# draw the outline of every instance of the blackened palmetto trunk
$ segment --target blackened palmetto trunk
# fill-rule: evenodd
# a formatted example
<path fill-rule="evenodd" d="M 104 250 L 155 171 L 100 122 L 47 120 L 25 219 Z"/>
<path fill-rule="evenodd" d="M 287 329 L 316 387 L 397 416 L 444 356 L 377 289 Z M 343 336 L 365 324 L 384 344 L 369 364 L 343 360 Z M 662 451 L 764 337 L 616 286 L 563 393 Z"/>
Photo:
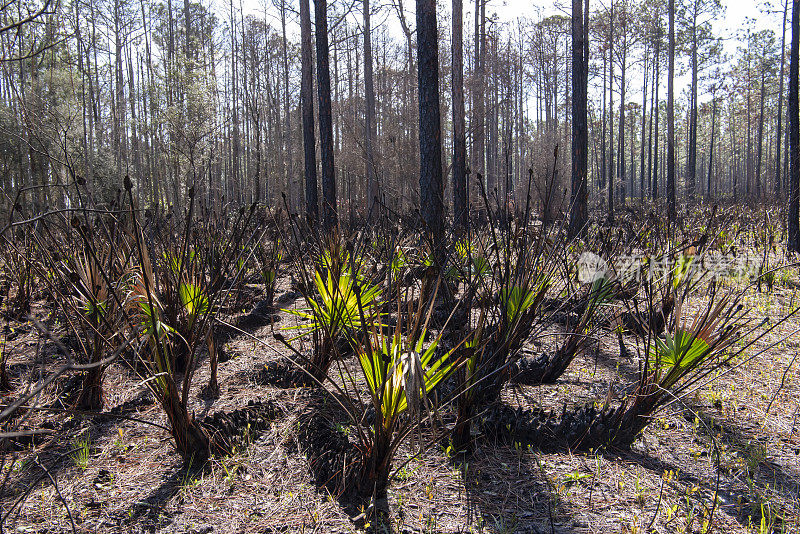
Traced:
<path fill-rule="evenodd" d="M 313 87 L 311 29 L 309 0 L 300 0 L 301 42 L 301 89 L 304 159 L 305 189 L 306 215 L 309 221 L 313 223 L 318 219 L 318 208 L 317 177 L 313 107 Z"/>
<path fill-rule="evenodd" d="M 385 498 L 389 484 L 389 476 L 391 469 L 391 442 L 392 436 L 389 430 L 383 426 L 382 416 L 378 416 L 376 423 L 372 446 L 366 453 L 362 460 L 364 463 L 361 477 L 358 484 L 358 491 L 362 497 L 369 497 L 373 495 L 377 498 Z"/>
<path fill-rule="evenodd" d="M 800 118 L 798 114 L 800 110 L 800 103 L 798 99 L 798 81 L 800 54 L 800 0 L 793 0 L 792 23 L 792 35 L 790 61 L 788 106 L 789 120 L 789 134 L 790 180 L 789 185 L 790 199 L 787 224 L 788 232 L 788 250 L 800 252 Z"/>
<path fill-rule="evenodd" d="M 583 13 L 583 0 L 573 0 L 572 5 L 572 139 L 572 167 L 570 224 L 569 231 L 571 238 L 581 234 L 585 229 L 588 219 L 588 204 L 587 173 L 588 151 L 587 82 L 585 63 L 588 59 Z"/>
<path fill-rule="evenodd" d="M 96 367 L 85 372 L 82 387 L 76 406 L 79 410 L 94 411 L 102 410 L 103 406 L 103 393 L 102 389 L 103 367 Z"/>
<path fill-rule="evenodd" d="M 319 120 L 321 159 L 323 206 L 324 227 L 328 232 L 338 225 L 336 183 L 334 159 L 334 149 L 329 58 L 327 18 L 327 0 L 315 0 L 315 17 L 317 64 L 317 85 L 319 105 Z"/>
<path fill-rule="evenodd" d="M 181 396 L 178 392 L 177 386 L 172 376 L 167 376 L 163 381 L 163 385 L 158 394 L 159 400 L 166 413 L 170 427 L 170 431 L 175 442 L 176 448 L 186 462 L 196 461 L 202 463 L 208 458 L 212 448 L 211 440 L 206 432 L 188 411 L 186 406 L 181 400 Z"/>
<path fill-rule="evenodd" d="M 83 380 L 81 392 L 76 405 L 78 409 L 85 410 L 101 410 L 103 407 L 103 391 L 102 387 L 104 371 L 104 366 L 98 366 L 87 370 Z M 102 348 L 100 334 L 95 331 L 93 343 L 93 351 L 91 363 L 97 363 L 101 361 L 102 357 Z M 98 323 L 93 326 L 99 328 Z"/>
<path fill-rule="evenodd" d="M 420 156 L 420 212 L 428 234 L 433 243 L 437 266 L 441 267 L 442 258 L 443 214 L 443 198 L 441 152 L 441 133 L 438 83 L 439 79 L 438 64 L 438 42 L 435 0 L 416 0 L 416 9 L 418 49 L 419 132 Z"/>

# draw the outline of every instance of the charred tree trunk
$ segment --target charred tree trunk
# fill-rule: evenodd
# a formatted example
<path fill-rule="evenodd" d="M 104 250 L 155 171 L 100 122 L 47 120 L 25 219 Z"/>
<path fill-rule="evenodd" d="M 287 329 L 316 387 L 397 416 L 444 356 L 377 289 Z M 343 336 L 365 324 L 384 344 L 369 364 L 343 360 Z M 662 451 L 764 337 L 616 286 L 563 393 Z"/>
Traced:
<path fill-rule="evenodd" d="M 800 253 L 800 115 L 800 103 L 798 99 L 798 79 L 800 55 L 800 0 L 793 0 L 792 25 L 792 36 L 790 60 L 788 107 L 789 117 L 790 149 L 790 198 L 788 214 L 788 250 Z"/>
<path fill-rule="evenodd" d="M 613 136 L 614 128 L 614 92 L 613 88 L 614 82 L 614 62 L 613 51 L 614 27 L 613 23 L 614 15 L 614 2 L 611 0 L 610 14 L 609 60 L 609 151 L 610 151 L 607 177 L 608 185 L 608 224 L 614 225 L 614 177 L 616 170 L 614 164 L 615 149 Z"/>
<path fill-rule="evenodd" d="M 645 61 L 643 86 L 642 101 L 642 113 L 640 145 L 640 161 L 639 184 L 639 198 L 644 201 L 645 195 L 645 157 L 646 145 L 645 141 L 647 132 L 647 97 L 648 69 Z M 631 196 L 633 196 L 633 191 L 631 191 Z"/>
<path fill-rule="evenodd" d="M 295 209 L 296 205 L 297 193 L 294 169 L 294 161 L 292 127 L 292 122 L 290 110 L 289 71 L 288 46 L 286 24 L 286 0 L 282 0 L 280 9 L 282 38 L 282 53 L 284 81 L 284 134 L 286 154 L 286 182 L 288 190 L 289 203 L 290 209 Z"/>
<path fill-rule="evenodd" d="M 660 53 L 661 29 L 659 25 L 658 36 L 656 44 L 656 63 L 655 86 L 655 99 L 653 113 L 655 115 L 654 122 L 655 136 L 653 149 L 652 184 L 652 199 L 657 201 L 659 193 L 659 186 L 658 182 L 659 170 L 659 140 L 660 136 L 659 123 L 659 98 L 660 76 Z"/>
<path fill-rule="evenodd" d="M 310 11 L 309 0 L 300 0 L 301 44 L 301 92 L 304 158 L 306 216 L 311 224 L 316 224 L 319 215 L 318 208 L 318 194 L 316 156 L 316 144 L 314 128 L 313 97 L 313 77 Z"/>
<path fill-rule="evenodd" d="M 697 167 L 697 128 L 698 106 L 697 98 L 698 94 L 698 68 L 697 17 L 698 3 L 696 0 L 693 7 L 691 57 L 691 62 L 692 66 L 690 108 L 689 135 L 688 157 L 686 183 L 687 195 L 689 199 L 694 199 L 697 180 L 696 181 Z"/>
<path fill-rule="evenodd" d="M 426 231 L 432 241 L 437 267 L 441 268 L 443 257 L 442 243 L 443 233 L 443 182 L 441 156 L 441 135 L 439 97 L 438 38 L 435 0 L 416 0 L 416 10 L 418 50 L 419 134 L 420 162 L 420 210 Z"/>
<path fill-rule="evenodd" d="M 712 189 L 712 172 L 714 160 L 714 149 L 715 143 L 717 103 L 716 98 L 716 90 L 712 94 L 712 108 L 711 129 L 711 133 L 709 153 L 709 164 L 707 176 L 706 197 L 709 198 L 713 198 Z"/>
<path fill-rule="evenodd" d="M 783 141 L 782 117 L 783 111 L 784 85 L 785 55 L 785 42 L 786 33 L 785 28 L 788 10 L 789 0 L 785 0 L 782 27 L 781 52 L 781 58 L 779 74 L 779 92 L 777 116 L 776 143 L 775 174 L 775 183 L 774 185 L 776 198 L 781 198 L 783 181 L 781 178 L 781 145 Z"/>
<path fill-rule="evenodd" d="M 329 55 L 327 18 L 327 0 L 315 0 L 315 16 L 317 67 L 317 85 L 319 105 L 319 120 L 321 159 L 323 206 L 323 219 L 325 231 L 330 231 L 338 225 L 336 182 L 334 156 L 334 150 Z"/>
<path fill-rule="evenodd" d="M 463 0 L 453 0 L 452 5 L 453 16 L 452 43 L 452 85 L 453 119 L 453 207 L 454 227 L 460 232 L 465 232 L 468 225 L 468 203 L 466 165 L 466 138 L 463 78 Z"/>
<path fill-rule="evenodd" d="M 475 0 L 475 48 L 473 102 L 473 115 L 471 127 L 473 131 L 473 174 L 477 180 L 483 180 L 485 176 L 485 105 L 484 96 L 485 44 L 485 0 Z"/>
<path fill-rule="evenodd" d="M 667 189 L 668 217 L 670 222 L 674 222 L 676 214 L 676 196 L 675 141 L 674 98 L 675 56 L 675 4 L 674 0 L 669 0 L 669 28 L 668 89 L 667 120 L 668 124 L 667 145 Z"/>
<path fill-rule="evenodd" d="M 376 120 L 374 83 L 373 78 L 373 66 L 370 21 L 370 7 L 369 0 L 363 0 L 364 40 L 364 72 L 365 94 L 365 152 L 367 183 L 367 215 L 371 215 L 374 209 L 374 204 L 378 196 L 378 186 L 375 168 Z"/>
<path fill-rule="evenodd" d="M 766 96 L 765 77 L 766 68 L 763 64 L 761 67 L 762 74 L 761 78 L 760 103 L 759 128 L 758 133 L 758 141 L 756 161 L 755 176 L 756 194 L 759 199 L 763 199 L 763 194 L 764 192 L 762 187 L 761 172 L 763 148 L 764 124 L 764 109 Z"/>
<path fill-rule="evenodd" d="M 588 47 L 586 41 L 586 32 L 584 27 L 583 6 L 583 0 L 573 0 L 572 5 L 572 165 L 570 222 L 569 233 L 571 238 L 583 234 L 588 222 L 588 191 L 587 187 L 588 135 L 587 96 L 588 86 L 585 64 L 588 60 Z"/>

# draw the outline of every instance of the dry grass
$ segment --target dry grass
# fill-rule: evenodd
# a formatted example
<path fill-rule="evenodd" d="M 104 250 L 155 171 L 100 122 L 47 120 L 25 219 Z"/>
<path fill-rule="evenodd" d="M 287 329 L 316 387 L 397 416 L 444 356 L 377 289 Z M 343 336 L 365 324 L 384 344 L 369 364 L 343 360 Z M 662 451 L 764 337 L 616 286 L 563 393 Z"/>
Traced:
<path fill-rule="evenodd" d="M 248 447 L 229 457 L 212 460 L 204 470 L 184 466 L 165 431 L 127 419 L 76 416 L 58 412 L 30 411 L 24 427 L 34 428 L 50 421 L 56 432 L 19 452 L 3 452 L 11 476 L 0 501 L 4 511 L 33 483 L 31 493 L 4 524 L 10 532 L 70 532 L 69 508 L 78 532 L 171 532 L 194 533 L 354 532 L 361 528 L 389 528 L 394 532 L 598 532 L 701 532 L 710 519 L 713 532 L 756 532 L 774 522 L 775 531 L 798 532 L 800 528 L 800 361 L 795 361 L 800 335 L 796 335 L 721 377 L 717 381 L 659 415 L 629 451 L 582 454 L 547 454 L 481 441 L 467 464 L 452 464 L 441 446 L 435 445 L 421 457 L 411 457 L 410 449 L 402 449 L 394 465 L 409 462 L 398 472 L 389 489 L 390 526 L 365 525 L 350 518 L 358 513 L 314 486 L 306 459 L 294 444 L 298 416 L 322 395 L 310 389 L 282 389 L 254 384 L 249 377 L 266 362 L 279 358 L 284 351 L 271 337 L 272 326 L 266 323 L 253 331 L 275 348 L 271 351 L 238 336 L 224 346 L 231 359 L 220 364 L 221 399 L 207 402 L 192 394 L 191 409 L 199 418 L 216 411 L 229 411 L 257 399 L 273 399 L 286 415 Z M 536 404 L 560 410 L 563 404 L 613 396 L 619 374 L 636 367 L 632 361 L 620 361 L 616 340 L 608 335 L 597 348 L 575 360 L 558 384 L 538 387 L 512 386 L 503 391 L 505 401 L 517 405 Z M 134 373 L 118 362 L 105 374 L 106 407 L 129 406 L 124 415 L 164 425 L 165 417 Z M 12 342 L 11 372 L 17 389 L 9 398 L 56 366 L 61 358 L 29 329 Z M 746 303 L 756 316 L 777 316 L 800 301 L 796 272 L 769 294 L 748 294 Z M 797 320 L 781 326 L 749 351 L 750 355 L 796 329 Z M 70 454 L 81 436 L 88 436 L 88 458 L 84 467 Z M 48 468 L 66 505 L 47 478 L 35 483 L 43 471 L 39 466 Z M 198 389 L 207 381 L 207 366 L 201 366 L 194 383 Z M 45 407 L 56 398 L 57 389 L 51 387 L 38 404 Z M 35 312 L 46 319 L 50 310 L 42 304 Z M 40 365 L 30 365 L 33 354 L 40 354 Z M 277 297 L 289 288 L 283 279 Z M 294 321 L 284 314 L 279 325 Z M 339 413 L 329 401 L 331 417 Z"/>

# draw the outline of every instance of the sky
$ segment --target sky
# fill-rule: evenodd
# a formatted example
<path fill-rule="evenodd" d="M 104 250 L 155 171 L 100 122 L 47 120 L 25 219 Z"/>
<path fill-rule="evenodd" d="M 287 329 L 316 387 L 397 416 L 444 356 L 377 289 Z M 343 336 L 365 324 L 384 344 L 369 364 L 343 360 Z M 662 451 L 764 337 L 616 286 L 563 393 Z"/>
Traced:
<path fill-rule="evenodd" d="M 730 57 L 734 56 L 737 48 L 744 45 L 741 38 L 749 18 L 753 20 L 754 30 L 770 29 L 774 31 L 778 47 L 780 42 L 784 0 L 720 0 L 723 7 L 723 15 L 712 23 L 714 34 L 723 38 L 724 52 Z M 520 17 L 534 19 L 556 13 L 570 15 L 571 5 L 570 0 L 488 0 L 486 11 L 488 18 L 495 14 L 500 22 L 511 22 Z M 394 5 L 398 0 L 371 0 L 373 12 L 377 6 L 383 6 L 380 14 L 372 18 L 373 32 L 378 25 L 387 25 L 391 33 L 396 34 L 399 41 L 403 36 Z M 273 5 L 280 0 L 241 0 L 244 13 L 262 17 L 266 17 L 275 27 L 279 25 L 278 11 Z M 469 27 L 474 17 L 474 0 L 463 0 L 465 25 Z M 287 29 L 291 39 L 299 39 L 299 27 L 296 16 L 290 16 Z M 440 19 L 449 19 L 451 0 L 438 0 Z M 682 93 L 689 84 L 689 75 L 676 75 L 676 94 Z M 415 0 L 402 0 L 407 18 L 413 26 Z M 588 0 L 592 11 L 609 4 L 609 0 Z M 634 67 L 630 81 L 631 94 L 635 94 L 639 78 Z M 356 3 L 351 17 L 360 22 L 361 12 L 361 0 L 352 0 Z M 296 0 L 287 0 L 293 11 L 298 9 Z M 700 101 L 706 101 L 711 95 L 705 95 L 701 88 Z M 225 21 L 229 16 L 226 8 L 221 15 Z M 790 23 L 787 19 L 787 47 L 789 36 L 788 27 Z M 226 5 L 229 0 L 215 0 Z M 310 0 L 313 21 L 313 0 Z"/>
<path fill-rule="evenodd" d="M 783 0 L 720 0 L 724 8 L 724 16 L 713 23 L 715 34 L 725 37 L 724 45 L 726 52 L 732 55 L 740 44 L 736 35 L 739 29 L 743 28 L 748 18 L 755 20 L 755 29 L 771 28 L 776 34 L 776 41 L 780 41 L 780 25 L 782 21 Z M 545 15 L 558 12 L 569 14 L 562 8 L 556 8 L 556 4 L 570 5 L 568 0 L 487 0 L 487 17 L 496 14 L 498 19 L 503 22 L 512 21 L 518 17 L 536 18 L 537 11 Z M 402 35 L 396 14 L 392 6 L 394 0 L 372 0 L 373 11 L 376 5 L 384 5 L 383 13 L 373 21 L 373 29 L 380 23 L 387 24 L 399 39 Z M 272 0 L 241 0 L 244 13 L 264 17 L 266 3 L 267 18 L 277 22 L 277 11 L 273 6 Z M 471 21 L 474 1 L 464 0 L 464 21 Z M 412 24 L 414 20 L 414 0 L 404 0 L 403 5 Z M 451 2 L 447 0 L 438 0 L 440 14 L 449 16 Z M 598 6 L 607 4 L 608 0 L 590 0 L 590 10 L 596 10 Z M 294 36 L 300 32 L 295 20 L 290 20 L 289 32 Z M 360 16 L 360 2 L 356 0 L 358 4 L 353 15 Z M 296 11 L 297 7 L 295 0 L 289 0 L 292 9 Z M 226 6 L 224 18 L 227 18 L 227 1 L 217 0 Z M 313 0 L 310 0 L 312 7 L 313 18 Z"/>
<path fill-rule="evenodd" d="M 732 55 L 740 44 L 736 37 L 739 30 L 745 27 L 748 18 L 755 20 L 755 30 L 772 29 L 776 34 L 776 41 L 780 41 L 780 25 L 782 21 L 783 0 L 771 0 L 772 7 L 770 9 L 770 0 L 721 0 L 724 10 L 724 15 L 719 20 L 712 22 L 715 34 L 725 37 L 724 45 L 726 52 Z M 534 18 L 538 9 L 545 14 L 560 12 L 569 15 L 571 11 L 571 3 L 567 0 L 489 0 L 487 7 L 487 16 L 493 13 L 497 14 L 499 20 L 510 21 L 520 16 Z M 596 10 L 600 5 L 610 5 L 609 0 L 590 0 L 590 11 Z M 449 12 L 449 2 L 439 0 L 439 6 Z M 567 11 L 561 8 L 554 7 L 559 3 L 567 6 Z M 469 9 L 468 4 L 470 0 L 465 0 L 465 10 Z M 790 21 L 787 20 L 787 28 Z"/>
<path fill-rule="evenodd" d="M 747 17 L 757 20 L 758 29 L 770 27 L 779 34 L 782 11 L 771 16 L 765 16 L 762 12 L 770 1 L 773 5 L 773 10 L 782 10 L 783 4 L 782 0 L 720 0 L 725 9 L 725 16 L 714 24 L 718 34 L 728 34 L 743 26 Z M 568 0 L 487 0 L 487 16 L 496 13 L 500 20 L 509 21 L 521 16 L 534 18 L 538 9 L 545 14 L 559 11 L 555 4 L 569 4 Z M 263 16 L 265 0 L 241 0 L 244 12 Z M 447 0 L 438 0 L 439 9 L 442 14 L 449 14 L 451 2 Z M 404 7 L 413 22 L 414 0 L 404 0 Z M 474 1 L 464 0 L 465 20 L 471 20 L 469 16 Z M 389 9 L 392 15 L 380 17 L 393 27 L 397 23 L 393 9 Z M 595 10 L 600 5 L 608 4 L 608 0 L 590 0 L 590 9 Z M 383 4 L 387 7 L 391 6 L 393 0 L 372 0 L 373 10 L 376 4 Z M 274 16 L 276 12 L 271 1 L 267 0 L 268 7 L 267 11 Z M 296 10 L 295 1 L 289 0 L 290 5 Z M 220 0 L 224 6 L 227 12 L 227 2 Z M 313 17 L 313 0 L 311 0 Z M 360 11 L 360 5 L 355 8 Z"/>

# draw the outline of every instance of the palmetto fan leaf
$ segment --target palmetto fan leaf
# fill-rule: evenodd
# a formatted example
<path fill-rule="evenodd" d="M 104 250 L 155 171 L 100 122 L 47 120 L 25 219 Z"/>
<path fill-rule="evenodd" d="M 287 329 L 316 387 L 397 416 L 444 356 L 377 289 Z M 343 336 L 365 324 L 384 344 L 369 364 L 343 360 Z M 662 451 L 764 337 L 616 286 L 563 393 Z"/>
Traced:
<path fill-rule="evenodd" d="M 454 370 L 455 364 L 450 351 L 439 357 L 434 357 L 440 338 L 432 340 L 427 347 L 423 350 L 425 330 L 419 340 L 411 346 L 405 346 L 400 334 L 396 333 L 390 336 L 382 334 L 378 329 L 373 329 L 372 351 L 361 348 L 358 352 L 359 362 L 372 395 L 380 401 L 381 412 L 384 418 L 395 418 L 411 406 L 419 402 L 420 396 L 428 393 Z M 417 390 L 411 392 L 412 387 Z M 418 370 L 422 371 L 421 377 Z"/>
<path fill-rule="evenodd" d="M 509 287 L 502 287 L 500 293 L 500 299 L 505 316 L 505 318 L 509 324 L 514 324 L 522 315 L 533 307 L 541 297 L 546 289 L 548 284 L 547 282 L 543 282 L 536 287 L 525 287 L 517 285 Z"/>
<path fill-rule="evenodd" d="M 181 283 L 178 288 L 179 296 L 181 303 L 190 323 L 199 317 L 207 313 L 209 309 L 209 301 L 208 297 L 198 285 L 189 283 Z"/>
<path fill-rule="evenodd" d="M 101 274 L 100 269 L 96 262 L 89 259 L 85 254 L 81 254 L 75 261 L 75 269 L 78 279 L 75 285 L 78 295 L 78 303 L 80 308 L 84 313 L 95 325 L 99 324 L 102 317 L 106 314 L 107 302 L 109 298 L 109 291 L 105 280 Z"/>
<path fill-rule="evenodd" d="M 653 365 L 663 368 L 669 368 L 673 367 L 684 368 L 695 364 L 701 360 L 708 351 L 710 347 L 704 340 L 697 338 L 689 331 L 679 330 L 673 334 L 666 332 L 664 340 L 656 339 L 655 344 L 652 350 L 651 361 Z"/>
<path fill-rule="evenodd" d="M 738 320 L 737 313 L 740 307 L 733 307 L 726 296 L 695 313 L 690 319 L 682 314 L 684 299 L 679 299 L 674 312 L 672 323 L 666 330 L 663 339 L 656 339 L 650 350 L 648 364 L 654 372 L 661 388 L 667 389 L 673 387 L 683 378 L 702 365 L 714 355 L 729 347 L 739 338 L 737 326 Z"/>
<path fill-rule="evenodd" d="M 324 273 L 319 270 L 315 272 L 314 282 L 318 297 L 306 297 L 310 308 L 298 310 L 290 309 L 285 311 L 310 322 L 287 329 L 303 330 L 294 340 L 316 331 L 327 331 L 333 339 L 337 339 L 346 329 L 360 329 L 362 324 L 356 291 L 360 292 L 361 303 L 368 321 L 373 317 L 372 311 L 376 305 L 380 291 L 380 285 L 361 285 L 356 289 L 356 283 L 361 283 L 354 278 L 350 270 L 346 269 L 336 277 L 331 269 L 327 269 Z"/>

